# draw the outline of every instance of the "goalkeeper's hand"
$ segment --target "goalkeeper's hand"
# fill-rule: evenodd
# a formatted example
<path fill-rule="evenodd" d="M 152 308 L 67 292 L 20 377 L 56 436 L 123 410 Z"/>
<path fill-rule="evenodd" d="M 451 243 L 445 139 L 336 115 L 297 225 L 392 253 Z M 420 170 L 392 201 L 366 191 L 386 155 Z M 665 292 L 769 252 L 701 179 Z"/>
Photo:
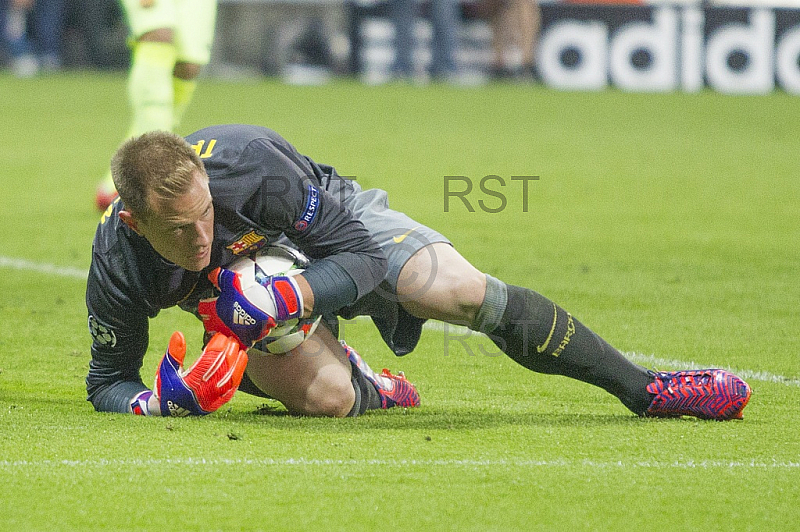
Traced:
<path fill-rule="evenodd" d="M 216 410 L 232 398 L 242 379 L 248 360 L 246 352 L 240 349 L 237 340 L 218 333 L 208 342 L 201 355 L 188 370 L 183 370 L 183 362 L 186 350 L 186 343 L 182 333 L 174 332 L 170 340 L 169 346 L 157 370 L 154 389 L 154 393 L 159 399 L 162 416 L 206 415 Z"/>
<path fill-rule="evenodd" d="M 251 347 L 254 343 L 263 338 L 278 324 L 288 320 L 303 317 L 303 297 L 296 280 L 287 276 L 269 276 L 243 290 L 239 273 L 223 268 L 217 268 L 208 274 L 210 280 L 221 293 L 217 298 L 202 301 L 199 310 L 207 332 L 215 331 L 235 335 L 246 349 Z"/>

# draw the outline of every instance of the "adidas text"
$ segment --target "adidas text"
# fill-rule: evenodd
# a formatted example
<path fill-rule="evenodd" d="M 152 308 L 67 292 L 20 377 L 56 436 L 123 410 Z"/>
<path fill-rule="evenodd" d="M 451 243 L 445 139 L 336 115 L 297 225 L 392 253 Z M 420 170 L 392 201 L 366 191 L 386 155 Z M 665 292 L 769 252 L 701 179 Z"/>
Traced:
<path fill-rule="evenodd" d="M 252 317 L 242 308 L 238 302 L 234 302 L 233 307 L 233 322 L 238 325 L 243 325 L 247 326 L 254 325 L 257 321 Z"/>

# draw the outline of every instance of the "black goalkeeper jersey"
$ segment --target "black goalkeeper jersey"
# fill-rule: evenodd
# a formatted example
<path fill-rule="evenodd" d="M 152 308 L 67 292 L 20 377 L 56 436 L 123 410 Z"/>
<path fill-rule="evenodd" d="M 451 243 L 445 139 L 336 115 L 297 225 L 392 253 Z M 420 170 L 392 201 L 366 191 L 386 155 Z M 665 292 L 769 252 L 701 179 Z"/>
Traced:
<path fill-rule="evenodd" d="M 86 295 L 90 329 L 93 339 L 87 385 L 88 397 L 97 410 L 126 412 L 131 398 L 145 388 L 139 373 L 149 340 L 148 321 L 163 309 L 179 305 L 186 310 L 195 312 L 198 300 L 211 295 L 212 287 L 206 276 L 214 267 L 226 265 L 284 237 L 314 260 L 304 274 L 315 295 L 315 311 L 333 311 L 350 304 L 376 287 L 386 274 L 386 260 L 381 250 L 362 223 L 343 206 L 341 195 L 352 191 L 332 167 L 318 164 L 297 152 L 295 148 L 275 132 L 263 127 L 240 125 L 223 125 L 206 128 L 186 137 L 200 156 L 208 174 L 215 215 L 214 234 L 210 264 L 203 272 L 188 271 L 168 262 L 155 252 L 147 240 L 135 233 L 120 220 L 117 213 L 125 207 L 118 201 L 103 215 L 95 236 Z"/>

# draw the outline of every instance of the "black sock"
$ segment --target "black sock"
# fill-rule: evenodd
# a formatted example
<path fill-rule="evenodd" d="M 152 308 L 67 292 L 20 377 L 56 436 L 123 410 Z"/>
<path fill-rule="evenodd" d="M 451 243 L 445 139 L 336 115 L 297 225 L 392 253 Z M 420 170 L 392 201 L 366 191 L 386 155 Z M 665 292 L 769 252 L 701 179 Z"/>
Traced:
<path fill-rule="evenodd" d="M 372 409 L 380 409 L 382 406 L 380 395 L 374 385 L 368 380 L 354 363 L 350 362 L 352 370 L 351 382 L 354 388 L 355 394 L 355 401 L 351 411 L 346 415 L 349 417 L 354 417 L 362 414 L 366 411 Z"/>
<path fill-rule="evenodd" d="M 625 406 L 635 413 L 641 415 L 647 410 L 653 397 L 644 389 L 652 380 L 646 369 L 632 363 L 618 351 L 556 304 L 532 290 L 505 284 L 487 275 L 487 295 L 485 304 L 493 305 L 495 310 L 481 308 L 473 328 L 488 335 L 493 342 L 511 358 L 526 368 L 542 373 L 562 375 L 598 386 L 619 398 Z M 505 300 L 505 305 L 500 317 L 499 305 Z"/>

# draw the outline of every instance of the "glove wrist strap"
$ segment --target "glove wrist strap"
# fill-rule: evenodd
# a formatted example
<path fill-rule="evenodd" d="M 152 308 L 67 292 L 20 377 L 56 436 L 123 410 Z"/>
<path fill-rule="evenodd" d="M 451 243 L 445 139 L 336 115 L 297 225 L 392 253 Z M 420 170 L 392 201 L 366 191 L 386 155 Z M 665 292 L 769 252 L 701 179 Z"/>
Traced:
<path fill-rule="evenodd" d="M 304 303 L 302 293 L 296 280 L 291 277 L 283 276 L 278 276 L 273 278 L 272 283 L 272 289 L 275 297 L 279 320 L 298 319 L 303 316 L 304 308 Z"/>
<path fill-rule="evenodd" d="M 146 416 L 151 415 L 148 403 L 149 399 L 153 396 L 153 392 L 149 390 L 145 390 L 136 395 L 132 400 L 130 404 L 130 409 L 133 414 Z"/>

